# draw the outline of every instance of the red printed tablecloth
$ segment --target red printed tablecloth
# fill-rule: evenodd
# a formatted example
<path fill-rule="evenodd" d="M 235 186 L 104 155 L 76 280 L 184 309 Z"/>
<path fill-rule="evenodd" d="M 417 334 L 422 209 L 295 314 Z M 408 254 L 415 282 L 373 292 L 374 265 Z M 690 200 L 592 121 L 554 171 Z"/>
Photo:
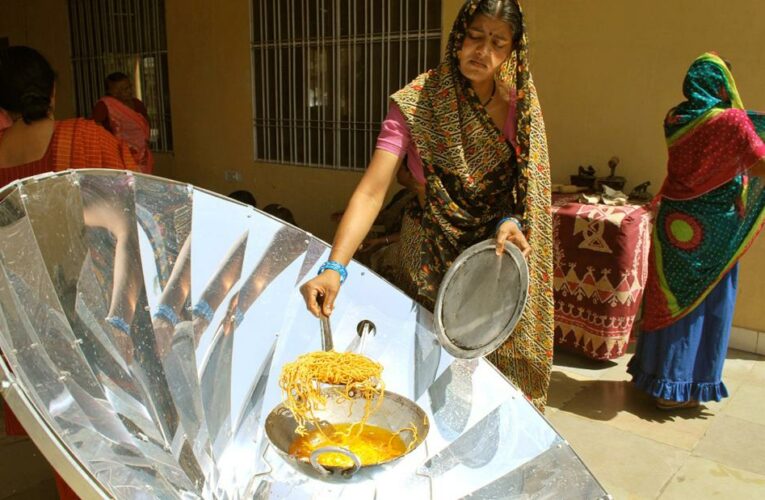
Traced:
<path fill-rule="evenodd" d="M 577 202 L 575 197 L 554 197 L 553 206 L 555 337 L 557 344 L 591 358 L 601 360 L 613 359 L 624 354 L 641 301 L 647 273 L 651 226 L 651 214 L 646 208 L 636 205 L 617 206 L 582 204 Z"/>

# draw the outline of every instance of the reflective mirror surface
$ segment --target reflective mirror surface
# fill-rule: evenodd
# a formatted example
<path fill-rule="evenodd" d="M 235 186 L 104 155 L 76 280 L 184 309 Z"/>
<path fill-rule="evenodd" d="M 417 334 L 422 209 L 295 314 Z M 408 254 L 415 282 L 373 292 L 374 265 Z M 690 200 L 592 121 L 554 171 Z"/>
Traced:
<path fill-rule="evenodd" d="M 357 325 L 363 320 L 373 321 L 376 332 L 364 340 L 364 353 L 383 364 L 386 388 L 420 404 L 432 426 L 424 443 L 373 479 L 355 484 L 332 484 L 309 478 L 294 469 L 268 445 L 264 433 L 265 416 L 283 399 L 277 382 L 282 365 L 303 353 L 320 349 L 319 321 L 307 312 L 298 288 L 329 256 L 327 245 L 309 234 L 244 205 L 188 185 L 162 179 L 114 171 L 86 170 L 46 175 L 17 182 L 4 190 L 0 207 L 0 348 L 7 361 L 0 360 L 3 394 L 43 453 L 81 496 L 107 495 L 119 498 L 434 498 L 495 498 L 499 496 L 599 498 L 606 493 L 551 426 L 502 375 L 483 359 L 455 360 L 436 342 L 432 315 L 368 269 L 353 262 L 331 320 L 336 350 L 358 344 Z"/>

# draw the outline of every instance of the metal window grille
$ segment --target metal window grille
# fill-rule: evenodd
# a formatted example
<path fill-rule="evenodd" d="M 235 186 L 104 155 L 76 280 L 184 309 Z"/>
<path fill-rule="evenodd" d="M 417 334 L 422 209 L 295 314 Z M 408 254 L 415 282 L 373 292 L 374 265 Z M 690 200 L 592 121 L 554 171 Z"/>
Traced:
<path fill-rule="evenodd" d="M 271 162 L 357 170 L 363 170 L 372 154 L 381 123 L 387 113 L 389 95 L 429 68 L 435 67 L 440 59 L 441 23 L 441 0 L 252 0 L 252 56 L 255 159 Z"/>
<path fill-rule="evenodd" d="M 154 151 L 171 152 L 173 146 L 170 109 L 164 0 L 69 0 L 69 10 L 72 46 L 72 59 L 75 84 L 77 111 L 79 116 L 89 116 L 94 105 L 105 92 L 104 79 L 112 72 L 120 71 L 132 77 L 136 96 L 144 102 L 148 112 L 151 129 L 151 146 Z"/>

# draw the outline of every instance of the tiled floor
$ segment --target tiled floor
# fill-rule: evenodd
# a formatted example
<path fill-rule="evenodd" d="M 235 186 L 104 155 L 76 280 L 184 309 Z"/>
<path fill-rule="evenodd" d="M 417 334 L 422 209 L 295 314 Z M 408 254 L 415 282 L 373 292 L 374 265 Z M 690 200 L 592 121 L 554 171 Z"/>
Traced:
<path fill-rule="evenodd" d="M 765 357 L 731 350 L 724 368 L 724 379 L 731 396 L 720 403 L 703 404 L 699 409 L 687 410 L 673 414 L 654 409 L 651 399 L 631 386 L 625 368 L 629 355 L 612 362 L 592 362 L 566 352 L 556 352 L 547 416 L 612 495 L 617 499 L 765 498 Z M 28 439 L 11 438 L 0 434 L 0 499 L 56 499 L 56 494 L 51 469 Z"/>
<path fill-rule="evenodd" d="M 734 350 L 729 350 L 722 377 L 731 396 L 718 403 L 703 403 L 700 408 L 669 413 L 655 409 L 652 400 L 629 384 L 625 366 L 631 355 L 607 363 L 593 362 L 565 352 L 556 352 L 547 417 L 572 446 L 615 499 L 765 498 L 765 357 Z"/>

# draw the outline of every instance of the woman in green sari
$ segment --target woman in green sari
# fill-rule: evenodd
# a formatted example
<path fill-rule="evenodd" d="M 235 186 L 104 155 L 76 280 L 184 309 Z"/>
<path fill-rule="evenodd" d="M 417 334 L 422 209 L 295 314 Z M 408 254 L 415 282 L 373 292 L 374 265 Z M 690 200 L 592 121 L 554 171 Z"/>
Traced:
<path fill-rule="evenodd" d="M 424 184 L 425 198 L 423 207 L 414 202 L 408 207 L 401 233 L 401 268 L 397 285 L 426 307 L 432 308 L 438 287 L 448 267 L 461 252 L 473 244 L 492 237 L 496 242 L 498 254 L 507 240 L 517 245 L 527 257 L 531 276 L 529 301 L 514 336 L 489 357 L 540 409 L 545 404 L 551 368 L 553 324 L 552 276 L 552 235 L 549 168 L 545 132 L 540 108 L 528 63 L 528 50 L 521 10 L 515 0 L 468 0 L 460 11 L 452 29 L 446 56 L 438 67 L 423 74 L 391 97 L 391 106 L 373 158 L 352 197 L 336 234 L 330 259 L 321 269 L 319 275 L 301 288 L 310 312 L 320 314 L 317 297 L 324 296 L 322 313 L 330 315 L 348 263 L 374 221 L 404 155 L 414 177 Z"/>
<path fill-rule="evenodd" d="M 641 331 L 636 352 L 628 367 L 636 385 L 656 398 L 658 408 L 667 410 L 697 407 L 700 402 L 720 399 L 729 395 L 721 378 L 733 317 L 737 286 L 738 260 L 750 246 L 765 222 L 765 195 L 761 178 L 765 169 L 765 121 L 760 114 L 745 110 L 728 65 L 715 53 L 707 53 L 696 59 L 688 71 L 683 88 L 686 100 L 668 112 L 664 125 L 669 155 L 667 176 L 658 198 L 659 204 L 655 218 Z"/>

